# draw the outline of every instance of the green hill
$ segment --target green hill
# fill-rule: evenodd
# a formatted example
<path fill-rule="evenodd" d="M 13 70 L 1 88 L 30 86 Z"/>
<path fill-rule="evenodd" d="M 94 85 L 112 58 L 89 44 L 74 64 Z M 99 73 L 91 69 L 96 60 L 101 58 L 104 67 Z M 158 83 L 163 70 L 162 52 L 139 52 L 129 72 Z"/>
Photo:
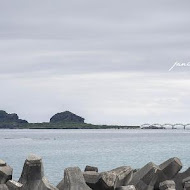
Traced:
<path fill-rule="evenodd" d="M 4 111 L 0 111 L 0 128 L 20 129 L 108 129 L 112 128 L 127 129 L 134 129 L 141 128 L 138 126 L 128 126 L 108 125 L 97 125 L 85 123 L 83 118 L 71 112 L 67 111 L 55 114 L 55 115 L 51 117 L 50 122 L 34 123 L 29 123 L 25 120 L 19 119 L 17 114 L 9 114 Z"/>

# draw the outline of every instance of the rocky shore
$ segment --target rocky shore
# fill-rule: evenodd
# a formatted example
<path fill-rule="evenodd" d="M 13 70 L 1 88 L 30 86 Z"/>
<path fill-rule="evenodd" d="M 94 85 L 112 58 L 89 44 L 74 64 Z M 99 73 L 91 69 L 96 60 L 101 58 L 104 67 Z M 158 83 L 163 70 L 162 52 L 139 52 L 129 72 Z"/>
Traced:
<path fill-rule="evenodd" d="M 36 155 L 29 155 L 25 161 L 23 168 L 22 174 L 18 182 L 12 179 L 13 169 L 4 161 L 0 159 L 0 190 L 190 190 L 190 168 L 183 172 L 180 172 L 182 165 L 181 161 L 177 158 L 171 158 L 163 163 L 157 165 L 152 162 L 148 163 L 143 167 L 139 169 L 133 169 L 129 166 L 123 166 L 116 168 L 112 170 L 99 173 L 97 167 L 87 166 L 83 172 L 79 167 L 72 167 L 64 169 L 64 177 L 56 187 L 51 184 L 44 175 L 44 171 L 43 167 L 42 158 Z"/>

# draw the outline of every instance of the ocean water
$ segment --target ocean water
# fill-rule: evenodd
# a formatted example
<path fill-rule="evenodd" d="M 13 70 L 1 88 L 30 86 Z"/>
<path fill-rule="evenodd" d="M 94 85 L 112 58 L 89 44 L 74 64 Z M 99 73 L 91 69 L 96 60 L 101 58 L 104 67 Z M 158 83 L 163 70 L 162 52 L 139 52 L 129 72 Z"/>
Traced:
<path fill-rule="evenodd" d="M 172 157 L 179 157 L 183 164 L 183 170 L 187 169 L 190 165 L 190 161 L 189 157 L 190 153 L 190 130 L 127 130 L 123 129 L 91 130 L 13 130 L 7 130 L 0 129 L 0 158 L 6 161 L 14 169 L 13 176 L 17 181 L 21 174 L 24 162 L 28 154 L 33 153 L 42 156 L 45 170 L 45 174 L 51 183 L 55 185 L 63 178 L 63 173 L 65 168 L 73 166 L 79 166 L 83 171 L 86 165 L 98 166 L 100 172 L 101 171 L 109 170 L 119 166 L 125 165 L 130 166 L 133 168 L 139 168 L 151 161 L 158 164 Z"/>

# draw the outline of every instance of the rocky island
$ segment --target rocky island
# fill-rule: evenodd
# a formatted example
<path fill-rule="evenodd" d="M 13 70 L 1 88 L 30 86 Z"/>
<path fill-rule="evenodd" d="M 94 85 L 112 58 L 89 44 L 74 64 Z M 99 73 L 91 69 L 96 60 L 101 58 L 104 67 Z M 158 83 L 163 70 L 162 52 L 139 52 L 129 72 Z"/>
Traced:
<path fill-rule="evenodd" d="M 29 123 L 25 120 L 19 119 L 18 115 L 14 113 L 10 114 L 9 114 L 6 112 L 2 110 L 0 110 L 0 128 L 13 128 L 18 127 L 23 124 L 26 124 Z"/>
<path fill-rule="evenodd" d="M 113 169 L 109 171 L 99 172 L 97 167 L 89 166 L 86 166 L 83 172 L 79 167 L 69 167 L 64 170 L 64 176 L 62 180 L 55 186 L 50 183 L 47 179 L 44 174 L 43 162 L 41 157 L 36 155 L 29 155 L 25 161 L 23 168 L 22 173 L 18 181 L 13 180 L 12 177 L 13 169 L 4 161 L 0 159 L 0 190 L 190 190 L 190 168 L 185 171 L 181 172 L 182 166 L 180 159 L 175 157 L 171 158 L 157 166 L 154 162 L 150 162 L 141 168 L 135 169 L 129 166 L 123 166 Z"/>
<path fill-rule="evenodd" d="M 0 112 L 0 128 L 20 129 L 104 129 L 115 128 L 124 129 L 122 128 L 128 129 L 128 128 L 132 129 L 141 128 L 138 126 L 128 126 L 108 125 L 97 125 L 86 123 L 84 118 L 73 113 L 69 111 L 65 111 L 63 112 L 57 113 L 51 117 L 49 122 L 35 123 L 30 123 L 25 120 L 19 119 L 18 115 L 14 113 L 10 114 L 2 110 Z"/>
<path fill-rule="evenodd" d="M 65 111 L 65 112 L 58 113 L 51 117 L 50 119 L 50 123 L 66 122 L 73 122 L 80 123 L 84 123 L 84 118 L 81 117 L 69 111 Z"/>

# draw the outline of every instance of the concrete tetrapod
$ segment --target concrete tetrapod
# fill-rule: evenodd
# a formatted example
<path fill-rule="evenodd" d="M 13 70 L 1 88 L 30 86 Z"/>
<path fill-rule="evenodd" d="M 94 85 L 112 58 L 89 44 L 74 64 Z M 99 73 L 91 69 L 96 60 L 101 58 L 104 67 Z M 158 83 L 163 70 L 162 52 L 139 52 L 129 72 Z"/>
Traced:
<path fill-rule="evenodd" d="M 89 165 L 86 166 L 84 171 L 93 171 L 98 172 L 98 168 L 93 166 L 87 166 Z"/>
<path fill-rule="evenodd" d="M 159 165 L 159 166 L 162 171 L 161 173 L 163 174 L 165 178 L 170 179 L 174 178 L 177 173 L 181 170 L 182 166 L 182 164 L 179 158 L 175 157 L 173 158 L 171 158 L 168 160 Z"/>
<path fill-rule="evenodd" d="M 189 177 L 190 175 L 190 168 L 187 169 L 187 170 L 181 173 L 179 173 L 172 179 L 175 181 L 176 187 L 177 190 L 183 190 L 183 183 L 184 179 Z"/>
<path fill-rule="evenodd" d="M 23 185 L 20 183 L 13 180 L 9 180 L 6 184 L 9 190 L 21 190 Z"/>
<path fill-rule="evenodd" d="M 159 189 L 162 190 L 170 189 L 175 190 L 176 189 L 175 184 L 176 183 L 172 180 L 168 180 L 161 182 L 159 185 Z"/>
<path fill-rule="evenodd" d="M 94 171 L 87 171 L 83 172 L 83 175 L 86 183 L 91 189 L 96 190 L 100 189 L 99 183 L 98 183 L 101 176 L 100 174 Z"/>
<path fill-rule="evenodd" d="M 19 180 L 20 183 L 23 184 L 22 190 L 58 190 L 57 188 L 50 184 L 44 175 L 44 172 L 43 165 L 41 157 L 34 155 L 29 155 L 25 161 L 23 169 L 21 176 Z"/>
<path fill-rule="evenodd" d="M 79 167 L 69 167 L 64 170 L 64 178 L 57 186 L 58 189 L 61 190 L 91 190 L 91 188 L 86 184 L 84 179 L 83 174 Z"/>
<path fill-rule="evenodd" d="M 129 185 L 125 186 L 121 186 L 115 189 L 118 190 L 136 190 L 135 186 L 133 185 Z"/>
<path fill-rule="evenodd" d="M 9 190 L 6 184 L 0 184 L 0 190 Z"/>
<path fill-rule="evenodd" d="M 135 186 L 137 190 L 153 190 L 154 188 L 154 186 L 158 178 L 159 172 L 161 171 L 159 167 L 153 163 L 151 162 L 150 162 L 142 168 L 137 171 L 134 175 L 130 183 L 128 184 Z"/>
<path fill-rule="evenodd" d="M 185 190 L 190 190 L 190 176 L 188 177 L 184 179 L 183 179 L 182 183 Z"/>
<path fill-rule="evenodd" d="M 190 182 L 185 182 L 184 186 L 184 190 L 190 190 Z"/>
<path fill-rule="evenodd" d="M 111 190 L 113 190 L 118 187 L 127 185 L 131 180 L 133 175 L 133 171 L 131 167 L 129 166 L 122 166 L 120 167 L 119 167 L 110 171 L 104 172 L 102 173 L 99 181 L 101 184 L 102 189 Z"/>
<path fill-rule="evenodd" d="M 13 169 L 8 165 L 7 165 L 5 161 L 1 160 L 0 161 L 0 184 L 5 184 L 7 181 L 12 179 L 12 177 Z"/>
<path fill-rule="evenodd" d="M 170 180 L 174 178 L 175 178 L 175 177 L 181 169 L 182 168 L 182 164 L 179 158 L 175 157 L 173 158 L 171 158 L 159 165 L 159 166 L 161 170 L 161 173 L 160 171 L 159 176 L 157 182 L 155 186 L 155 189 L 159 189 L 159 185 L 161 181 L 162 182 L 166 180 Z"/>

